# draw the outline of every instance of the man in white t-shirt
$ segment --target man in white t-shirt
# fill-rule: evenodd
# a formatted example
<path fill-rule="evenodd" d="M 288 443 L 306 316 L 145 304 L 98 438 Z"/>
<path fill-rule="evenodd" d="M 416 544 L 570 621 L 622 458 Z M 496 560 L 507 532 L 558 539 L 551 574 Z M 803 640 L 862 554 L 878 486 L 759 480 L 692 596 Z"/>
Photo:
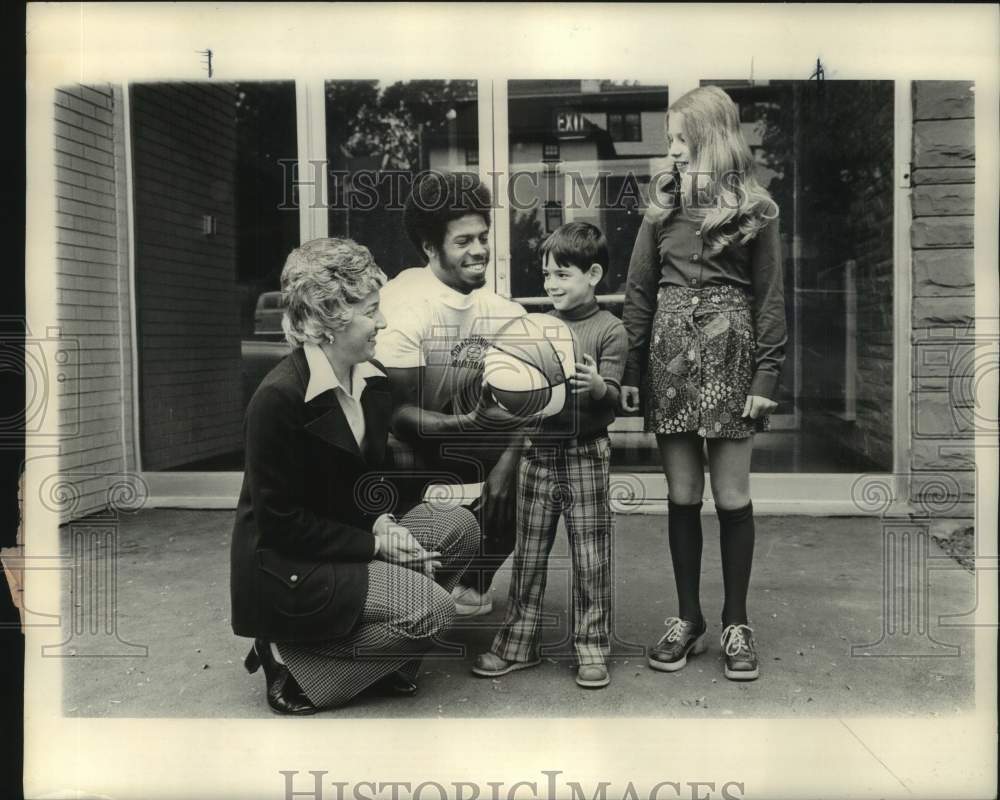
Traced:
<path fill-rule="evenodd" d="M 514 433 L 518 423 L 482 392 L 483 356 L 494 333 L 507 322 L 526 313 L 522 307 L 485 287 L 489 259 L 490 193 L 477 177 L 471 174 L 425 173 L 417 178 L 404 208 L 403 221 L 408 235 L 427 260 L 427 266 L 404 270 L 381 290 L 381 309 L 389 325 L 377 338 L 376 358 L 385 368 L 394 392 L 393 430 L 397 438 L 413 447 L 420 467 L 453 475 L 462 483 L 484 483 L 478 503 L 484 544 L 454 593 L 458 614 L 466 616 L 488 613 L 493 609 L 489 586 L 497 569 L 513 550 L 515 539 L 514 503 L 516 467 L 519 454 Z"/>

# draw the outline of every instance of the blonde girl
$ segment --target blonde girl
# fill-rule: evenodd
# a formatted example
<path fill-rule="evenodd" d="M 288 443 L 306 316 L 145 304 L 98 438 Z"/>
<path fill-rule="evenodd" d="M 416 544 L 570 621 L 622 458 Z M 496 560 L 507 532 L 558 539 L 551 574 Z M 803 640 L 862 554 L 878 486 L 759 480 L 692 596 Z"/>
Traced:
<path fill-rule="evenodd" d="M 668 488 L 668 536 L 679 604 L 677 615 L 667 618 L 665 632 L 647 656 L 653 669 L 670 672 L 683 668 L 689 656 L 703 651 L 707 625 L 701 609 L 699 591 L 702 548 L 701 514 L 705 450 L 720 528 L 724 591 L 721 644 L 725 657 L 725 677 L 736 681 L 758 678 L 758 656 L 746 609 L 755 534 L 749 479 L 753 434 L 768 429 L 768 414 L 774 411 L 786 339 L 778 207 L 753 175 L 753 158 L 742 132 L 737 107 L 723 90 L 710 86 L 691 90 L 669 107 L 666 120 L 669 168 L 656 190 L 638 233 L 628 272 L 623 319 L 629 338 L 629 353 L 622 385 L 622 408 L 634 412 L 643 400 L 646 431 L 655 433 Z"/>

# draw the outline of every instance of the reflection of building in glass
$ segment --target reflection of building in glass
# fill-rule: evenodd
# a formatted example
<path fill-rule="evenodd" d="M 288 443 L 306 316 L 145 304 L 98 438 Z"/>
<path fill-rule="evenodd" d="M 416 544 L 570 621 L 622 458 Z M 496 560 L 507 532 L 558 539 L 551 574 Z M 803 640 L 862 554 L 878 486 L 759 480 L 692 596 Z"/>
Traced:
<path fill-rule="evenodd" d="M 635 82 L 584 80 L 533 80 L 508 82 L 509 169 L 516 189 L 511 215 L 511 286 L 514 297 L 537 297 L 543 295 L 537 261 L 537 248 L 544 236 L 566 221 L 588 221 L 600 227 L 608 238 L 612 265 L 600 291 L 606 294 L 622 293 L 629 255 L 637 231 L 651 174 L 657 172 L 657 160 L 665 154 L 663 121 L 669 98 L 666 86 L 643 86 Z"/>

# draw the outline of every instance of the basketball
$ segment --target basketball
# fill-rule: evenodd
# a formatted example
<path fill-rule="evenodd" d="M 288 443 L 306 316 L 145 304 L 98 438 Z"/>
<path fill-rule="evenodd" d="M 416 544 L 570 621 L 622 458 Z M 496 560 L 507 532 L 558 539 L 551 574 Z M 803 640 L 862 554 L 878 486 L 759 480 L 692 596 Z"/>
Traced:
<path fill-rule="evenodd" d="M 522 417 L 550 417 L 562 411 L 568 395 L 567 380 L 574 374 L 576 358 L 571 332 L 564 322 L 552 315 L 534 313 L 511 321 L 496 334 L 484 358 L 484 375 L 486 386 L 500 406 L 512 414 Z"/>

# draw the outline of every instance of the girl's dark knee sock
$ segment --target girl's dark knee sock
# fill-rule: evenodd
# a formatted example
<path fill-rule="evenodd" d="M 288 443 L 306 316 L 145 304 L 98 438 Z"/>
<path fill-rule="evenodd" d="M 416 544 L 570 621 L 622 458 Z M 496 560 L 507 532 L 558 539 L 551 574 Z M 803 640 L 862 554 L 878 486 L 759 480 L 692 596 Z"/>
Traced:
<path fill-rule="evenodd" d="M 731 510 L 716 507 L 720 525 L 720 545 L 725 597 L 722 618 L 723 625 L 738 624 L 747 624 L 747 598 L 755 539 L 755 528 L 751 501 L 745 507 Z"/>
<path fill-rule="evenodd" d="M 679 607 L 678 614 L 683 619 L 695 622 L 702 620 L 699 592 L 703 540 L 700 515 L 702 504 L 681 505 L 668 500 L 668 536 L 678 597 Z"/>

